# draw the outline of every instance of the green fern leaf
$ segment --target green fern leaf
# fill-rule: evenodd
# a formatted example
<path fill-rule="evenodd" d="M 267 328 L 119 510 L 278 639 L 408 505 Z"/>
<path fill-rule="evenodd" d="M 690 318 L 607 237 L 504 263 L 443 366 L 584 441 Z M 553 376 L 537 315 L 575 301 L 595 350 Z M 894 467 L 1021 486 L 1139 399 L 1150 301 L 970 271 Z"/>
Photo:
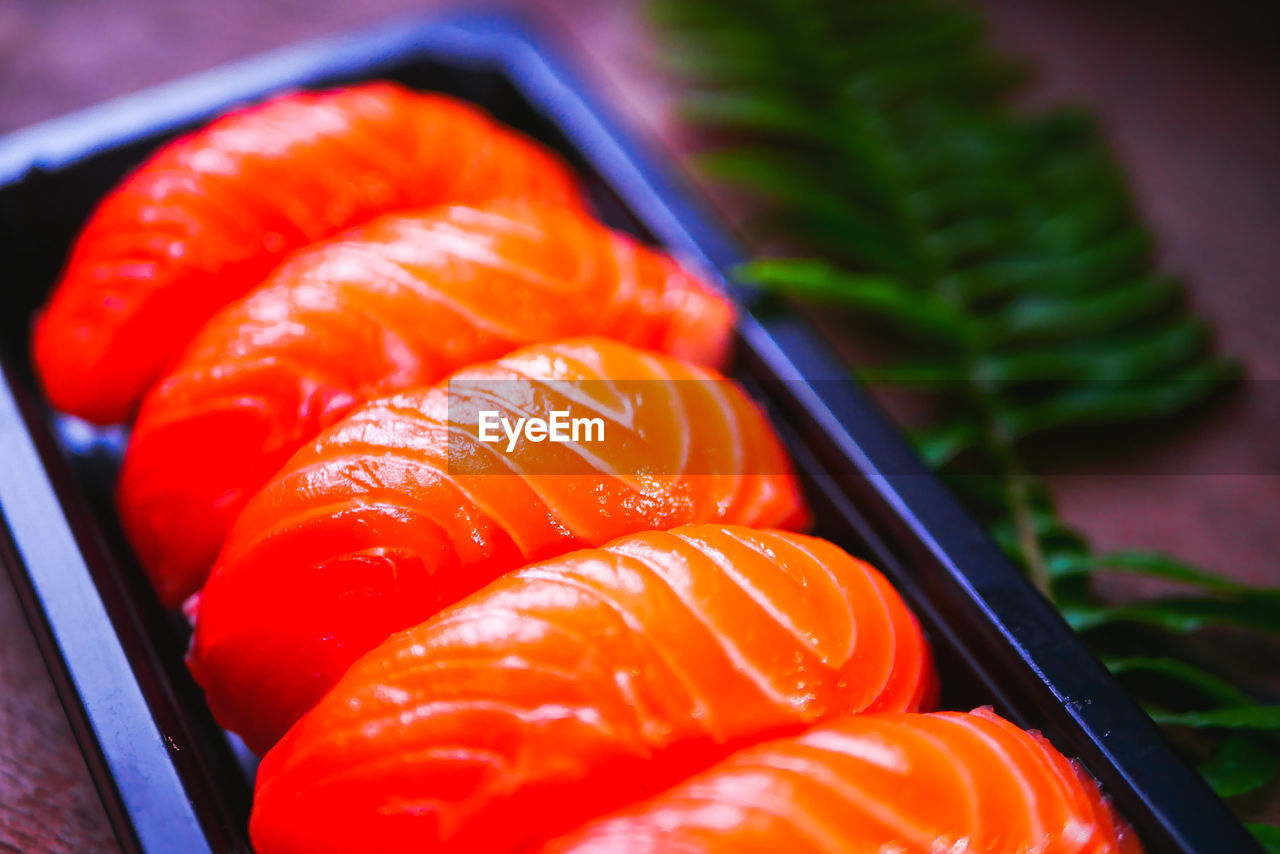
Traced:
<path fill-rule="evenodd" d="M 1046 484 L 1026 472 L 1021 445 L 1030 436 L 1077 427 L 1174 417 L 1234 380 L 1239 368 L 1213 354 L 1207 325 L 1186 311 L 1182 283 L 1153 267 L 1152 237 L 1133 211 L 1126 182 L 1089 116 L 1075 109 L 1028 115 L 1007 107 L 1022 70 L 986 48 L 980 16 L 943 0 L 662 0 L 650 7 L 672 46 L 673 66 L 694 82 L 685 115 L 697 125 L 741 140 L 698 159 L 711 178 L 757 196 L 762 209 L 749 230 L 814 254 L 818 259 L 759 260 L 739 270 L 741 280 L 792 298 L 852 309 L 909 336 L 921 349 L 910 362 L 856 367 L 858 378 L 938 393 L 951 407 L 937 422 L 911 435 L 917 449 L 990 529 L 994 537 L 1139 696 L 1152 678 L 1217 708 L 1156 713 L 1167 724 L 1271 740 L 1277 713 L 1196 662 L 1134 655 L 1133 649 L 1163 649 L 1160 638 L 1223 624 L 1274 635 L 1280 626 L 1277 591 L 1256 590 L 1168 556 L 1133 552 L 1094 555 L 1083 536 L 1059 519 Z M 1272 745 L 1251 752 L 1231 737 L 1202 769 L 1225 796 L 1252 789 L 1276 770 Z M 1194 588 L 1190 594 L 1112 605 L 1094 595 L 1091 581 L 1101 572 L 1138 574 Z M 1280 845 L 1271 829 L 1259 826 L 1255 833 Z"/>

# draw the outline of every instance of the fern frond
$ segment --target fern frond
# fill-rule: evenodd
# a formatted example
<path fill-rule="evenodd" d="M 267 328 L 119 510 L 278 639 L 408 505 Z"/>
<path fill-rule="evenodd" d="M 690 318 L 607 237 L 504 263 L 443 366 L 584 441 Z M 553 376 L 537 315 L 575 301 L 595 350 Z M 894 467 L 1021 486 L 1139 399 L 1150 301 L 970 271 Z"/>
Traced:
<path fill-rule="evenodd" d="M 1224 796 L 1251 790 L 1275 775 L 1277 711 L 1195 662 L 1174 656 L 1164 638 L 1222 624 L 1277 633 L 1280 592 L 1257 590 L 1163 555 L 1128 552 L 1099 555 L 1058 516 L 1046 484 L 1027 473 L 1021 445 L 1030 436 L 1087 425 L 1168 418 L 1205 400 L 1236 377 L 1238 367 L 1213 353 L 1208 326 L 1186 310 L 1183 284 L 1153 267 L 1151 236 L 1133 210 L 1126 181 L 1089 116 L 1073 109 L 1027 114 L 1008 107 L 1022 70 L 987 48 L 979 15 L 946 0 L 659 0 L 650 6 L 671 47 L 673 66 L 690 80 L 684 119 L 734 141 L 697 158 L 706 176 L 757 196 L 762 210 L 753 227 L 817 257 L 753 261 L 740 271 L 741 279 L 796 299 L 843 306 L 908 336 L 918 349 L 911 363 L 858 367 L 860 378 L 944 391 L 954 406 L 945 418 L 912 436 L 918 449 L 1126 683 L 1167 725 L 1223 734 L 1218 753 L 1201 768 Z M 1149 601 L 1113 605 L 1095 595 L 1091 582 L 1098 574 L 1137 573 L 1191 590 Z M 1196 702 L 1181 708 L 1158 705 L 1146 688 L 1154 682 Z"/>

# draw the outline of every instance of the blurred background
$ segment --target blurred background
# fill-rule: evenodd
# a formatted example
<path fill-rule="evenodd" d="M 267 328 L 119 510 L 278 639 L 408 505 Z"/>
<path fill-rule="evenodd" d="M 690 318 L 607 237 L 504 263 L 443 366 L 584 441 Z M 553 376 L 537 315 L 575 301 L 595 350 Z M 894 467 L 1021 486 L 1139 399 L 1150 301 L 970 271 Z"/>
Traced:
<path fill-rule="evenodd" d="M 971 0 L 987 18 L 996 49 L 1029 62 L 1035 76 L 1024 97 L 1031 104 L 1078 102 L 1098 117 L 1135 191 L 1137 206 L 1157 239 L 1158 265 L 1186 278 L 1193 310 L 1210 321 L 1221 352 L 1242 361 L 1249 380 L 1222 402 L 1170 424 L 1157 444 L 1129 434 L 1077 474 L 1066 463 L 1051 479 L 1063 518 L 1088 533 L 1097 547 L 1158 549 L 1254 583 L 1280 585 L 1280 476 L 1280 275 L 1280 5 L 1265 1 L 1180 2 L 1084 0 Z M 455 9 L 460 5 L 409 0 L 0 0 L 0 133 L 284 44 L 405 16 Z M 0 579 L 0 851 L 112 851 L 111 833 L 7 578 Z M 663 43 L 647 25 L 640 2 L 547 1 L 509 4 L 557 38 L 611 105 L 683 158 L 701 143 L 672 118 L 681 85 L 660 70 Z"/>

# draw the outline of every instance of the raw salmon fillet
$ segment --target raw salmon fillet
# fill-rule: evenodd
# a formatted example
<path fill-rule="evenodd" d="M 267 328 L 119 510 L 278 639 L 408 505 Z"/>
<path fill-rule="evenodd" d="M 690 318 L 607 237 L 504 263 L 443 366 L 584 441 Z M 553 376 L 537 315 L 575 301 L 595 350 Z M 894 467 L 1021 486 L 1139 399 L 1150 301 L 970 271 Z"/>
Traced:
<path fill-rule="evenodd" d="M 357 403 L 401 389 L 431 383 L 464 366 L 497 357 L 526 344 L 584 334 L 597 334 L 708 364 L 720 362 L 727 348 L 734 313 L 727 301 L 666 257 L 606 228 L 576 208 L 503 201 L 477 207 L 455 206 L 383 217 L 295 255 L 248 296 L 222 309 L 197 335 L 175 367 L 144 398 L 120 476 L 117 502 L 125 529 L 163 602 L 175 606 L 201 586 L 233 521 L 244 504 L 297 449 Z"/>
<path fill-rule="evenodd" d="M 1093 781 L 1037 733 L 1024 731 L 986 709 L 968 713 L 886 714 L 841 717 L 821 723 L 803 734 L 744 749 L 710 769 L 653 798 L 593 822 L 539 849 L 544 854 L 958 854 L 1141 854 L 1140 844 L 1125 823 L 1115 815 Z"/>
<path fill-rule="evenodd" d="M 332 685 L 351 662 L 396 631 L 416 624 L 511 569 L 631 533 L 711 521 L 757 526 L 798 527 L 806 522 L 806 509 L 784 449 L 761 411 L 735 385 L 708 369 L 601 338 L 526 347 L 496 361 L 457 372 L 448 382 L 362 404 L 294 456 L 247 505 L 231 531 L 195 608 L 196 628 L 188 661 L 218 720 L 261 754 Z M 473 422 L 457 415 L 475 404 L 509 416 L 556 411 L 602 418 L 604 441 L 561 444 L 522 442 L 513 451 L 477 440 Z"/>
<path fill-rule="evenodd" d="M 665 532 L 647 532 L 518 570 L 416 627 L 399 633 L 356 662 L 334 688 L 267 754 L 258 771 L 251 835 L 258 854 L 508 852 L 671 785 L 749 743 L 791 732 L 832 715 L 865 710 L 904 711 L 931 701 L 933 675 L 924 639 L 912 615 L 881 574 L 826 541 L 798 534 L 715 525 L 696 525 Z"/>
<path fill-rule="evenodd" d="M 101 202 L 78 237 L 62 276 L 34 331 L 35 367 L 54 406 L 99 424 L 125 420 L 146 390 L 214 311 L 252 288 L 291 251 L 389 211 L 451 202 L 472 203 L 500 197 L 535 198 L 572 204 L 579 198 L 573 177 L 555 154 L 500 126 L 473 107 L 447 97 L 417 93 L 389 83 L 374 83 L 326 92 L 290 94 L 229 114 L 159 150 Z"/>

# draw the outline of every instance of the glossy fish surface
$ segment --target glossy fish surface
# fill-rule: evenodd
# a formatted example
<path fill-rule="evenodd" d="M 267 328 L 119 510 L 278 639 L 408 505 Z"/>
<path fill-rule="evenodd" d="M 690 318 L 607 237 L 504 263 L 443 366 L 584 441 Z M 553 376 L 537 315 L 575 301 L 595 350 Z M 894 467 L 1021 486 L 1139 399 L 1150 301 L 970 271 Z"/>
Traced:
<path fill-rule="evenodd" d="M 593 822 L 540 849 L 545 854 L 862 854 L 1138 854 L 1142 850 L 1131 830 L 1110 808 L 1094 781 L 1037 733 L 1021 730 L 985 708 L 968 713 L 880 714 L 843 717 L 818 724 L 803 734 L 751 747 L 653 798 Z"/>
<path fill-rule="evenodd" d="M 97 423 L 128 420 L 143 395 L 214 311 L 252 289 L 292 251 L 386 212 L 454 202 L 466 204 L 497 198 L 533 198 L 575 205 L 579 197 L 575 179 L 556 155 L 492 121 L 476 108 L 446 96 L 418 93 L 391 83 L 378 82 L 324 92 L 295 92 L 224 116 L 160 149 L 103 199 L 78 236 L 61 277 L 36 324 L 33 346 L 38 375 L 54 407 Z"/>
<path fill-rule="evenodd" d="M 130 440 L 118 487 L 118 506 L 127 533 L 164 603 L 174 607 L 201 586 L 234 519 L 247 501 L 301 446 L 360 402 L 401 389 L 433 383 L 466 365 L 492 359 L 531 343 L 593 333 L 712 366 L 724 358 L 734 314 L 728 301 L 667 257 L 601 225 L 575 207 L 502 201 L 477 207 L 447 206 L 416 213 L 387 215 L 296 254 L 249 295 L 219 311 L 197 335 L 173 369 L 145 397 Z"/>
<path fill-rule="evenodd" d="M 832 715 L 867 710 L 914 710 L 932 701 L 933 672 L 921 630 L 892 587 L 874 569 L 826 541 L 794 533 L 697 524 L 667 532 L 642 533 L 515 571 L 415 628 L 399 633 L 356 662 L 330 693 L 271 750 L 260 765 L 251 830 L 259 854 L 303 852 L 508 852 L 670 785 L 746 744 L 790 732 Z"/>
<path fill-rule="evenodd" d="M 258 753 L 266 749 L 331 686 L 353 660 L 392 634 L 424 619 L 513 568 L 634 533 L 704 522 L 795 528 L 807 523 L 807 510 L 783 446 L 762 412 L 736 385 L 707 368 L 600 338 L 525 347 L 499 360 L 460 371 L 444 383 L 362 404 L 297 453 L 244 508 L 199 598 L 190 665 L 220 723 L 241 734 Z M 489 407 L 512 420 L 557 411 L 602 422 L 601 441 L 549 442 L 481 442 L 469 415 Z"/>

